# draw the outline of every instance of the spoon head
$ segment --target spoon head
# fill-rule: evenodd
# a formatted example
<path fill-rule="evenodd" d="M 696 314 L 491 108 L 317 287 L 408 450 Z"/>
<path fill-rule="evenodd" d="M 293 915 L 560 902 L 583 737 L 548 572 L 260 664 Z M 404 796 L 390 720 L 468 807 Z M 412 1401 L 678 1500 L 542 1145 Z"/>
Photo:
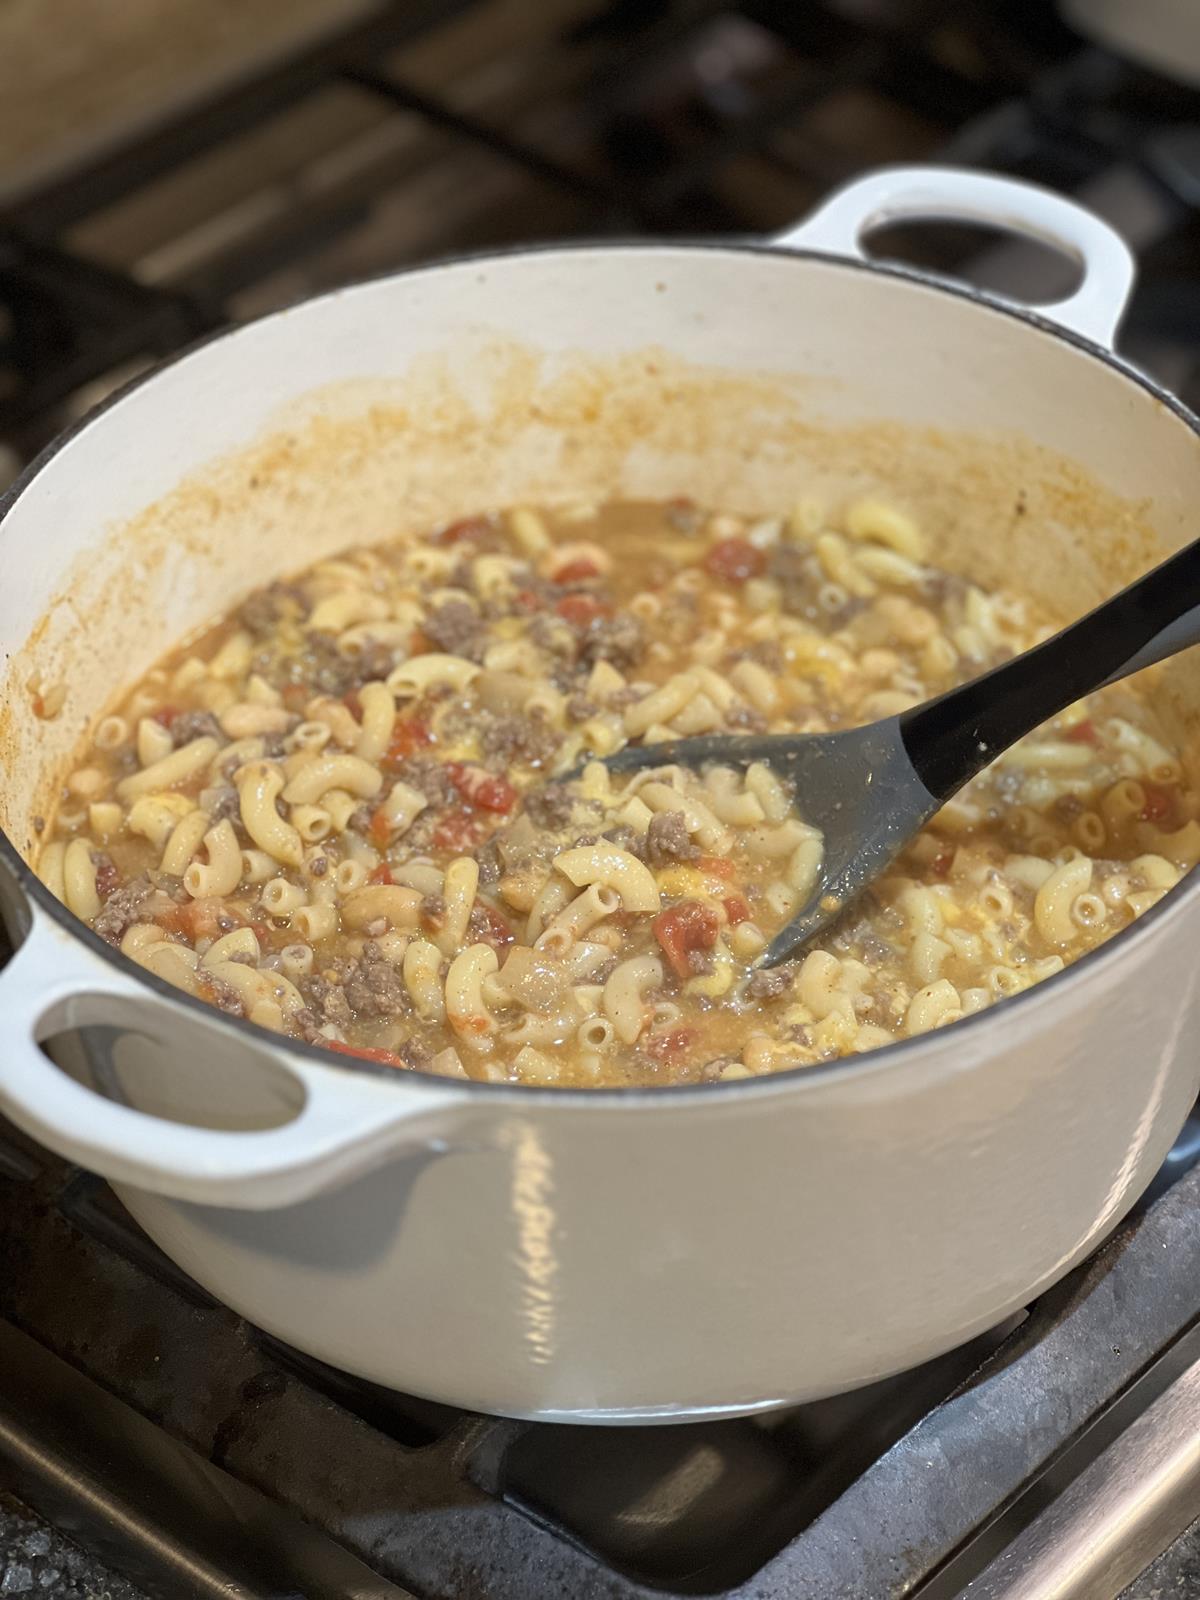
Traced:
<path fill-rule="evenodd" d="M 610 771 L 619 772 L 676 764 L 698 769 L 716 763 L 741 768 L 762 761 L 793 788 L 798 815 L 823 835 L 823 856 L 818 879 L 805 904 L 771 942 L 755 964 L 763 969 L 779 964 L 835 920 L 861 891 L 880 875 L 940 806 L 920 779 L 904 745 L 899 719 L 894 717 L 843 732 L 813 735 L 705 736 L 625 749 L 604 760 Z"/>

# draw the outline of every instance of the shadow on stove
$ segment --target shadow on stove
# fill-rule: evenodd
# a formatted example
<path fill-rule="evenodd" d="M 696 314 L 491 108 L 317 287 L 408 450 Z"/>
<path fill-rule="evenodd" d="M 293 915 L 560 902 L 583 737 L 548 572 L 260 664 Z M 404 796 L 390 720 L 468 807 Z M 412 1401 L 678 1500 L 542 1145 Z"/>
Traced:
<path fill-rule="evenodd" d="M 1024 1313 L 928 1365 L 845 1394 L 768 1417 L 675 1427 L 579 1429 L 568 1425 L 537 1425 L 523 1432 L 507 1450 L 499 1478 L 509 1502 L 641 1583 L 677 1594 L 719 1593 L 745 1581 L 839 1498 L 842 1492 L 934 1406 L 960 1387 L 1024 1320 Z"/>

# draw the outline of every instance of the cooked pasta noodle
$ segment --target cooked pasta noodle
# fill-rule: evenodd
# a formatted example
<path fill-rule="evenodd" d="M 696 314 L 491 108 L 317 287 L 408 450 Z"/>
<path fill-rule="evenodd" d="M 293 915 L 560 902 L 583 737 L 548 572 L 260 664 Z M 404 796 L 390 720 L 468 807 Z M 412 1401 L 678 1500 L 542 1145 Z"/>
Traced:
<path fill-rule="evenodd" d="M 1200 809 L 1181 753 L 1134 681 L 1081 700 L 981 773 L 814 946 L 771 972 L 753 965 L 783 921 L 819 890 L 825 841 L 805 816 L 805 802 L 764 762 L 612 774 L 597 760 L 626 746 L 705 732 L 819 732 L 899 711 L 1036 642 L 1050 621 L 1019 595 L 987 590 L 929 566 L 929 540 L 910 510 L 871 491 L 843 506 L 803 496 L 787 517 L 707 512 L 689 502 L 532 507 L 462 519 L 419 538 L 343 553 L 256 595 L 115 702 L 69 766 L 35 866 L 44 885 L 152 976 L 266 1028 L 397 1068 L 545 1086 L 729 1082 L 855 1054 L 953 1025 L 1048 978 L 1147 911 L 1200 859 Z"/>

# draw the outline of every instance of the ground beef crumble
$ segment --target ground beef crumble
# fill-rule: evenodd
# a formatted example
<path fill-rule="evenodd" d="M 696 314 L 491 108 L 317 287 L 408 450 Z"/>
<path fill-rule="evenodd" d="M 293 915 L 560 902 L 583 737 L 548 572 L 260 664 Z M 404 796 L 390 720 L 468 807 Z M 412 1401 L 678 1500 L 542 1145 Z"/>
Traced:
<path fill-rule="evenodd" d="M 374 813 L 370 804 L 363 803 L 355 808 L 348 817 L 347 827 L 361 835 L 367 834 L 370 828 Z"/>
<path fill-rule="evenodd" d="M 524 812 L 536 827 L 557 831 L 566 826 L 570 821 L 575 803 L 575 797 L 567 784 L 555 783 L 526 794 L 523 803 Z"/>
<path fill-rule="evenodd" d="M 448 806 L 457 800 L 458 794 L 443 764 L 436 759 L 414 756 L 395 764 L 392 769 L 395 780 L 407 784 L 423 795 L 430 806 L 436 808 Z"/>
<path fill-rule="evenodd" d="M 705 1082 L 713 1082 L 719 1079 L 726 1068 L 732 1066 L 740 1064 L 734 1056 L 718 1056 L 702 1064 L 698 1074 L 699 1080 Z"/>
<path fill-rule="evenodd" d="M 209 808 L 211 820 L 215 824 L 222 820 L 240 818 L 240 800 L 237 789 L 230 785 L 223 785 L 217 791 Z"/>
<path fill-rule="evenodd" d="M 768 560 L 768 575 L 780 584 L 785 611 L 798 611 L 812 604 L 820 578 L 814 570 L 814 559 L 808 547 L 797 543 L 781 543 L 772 547 Z"/>
<path fill-rule="evenodd" d="M 244 1017 L 246 1013 L 244 1002 L 235 989 L 221 979 L 210 976 L 206 981 L 211 992 L 213 1002 L 222 1012 L 235 1017 Z"/>
<path fill-rule="evenodd" d="M 604 833 L 601 837 L 639 859 L 645 859 L 645 836 L 641 835 L 633 828 L 626 824 L 618 824 Z"/>
<path fill-rule="evenodd" d="M 143 874 L 110 894 L 93 924 L 95 930 L 101 937 L 118 946 L 129 928 L 143 919 L 143 913 L 146 903 L 156 891 L 148 879 Z"/>
<path fill-rule="evenodd" d="M 578 652 L 578 637 L 572 628 L 559 618 L 540 613 L 532 618 L 528 628 L 529 638 L 538 648 L 553 657 L 573 662 Z"/>
<path fill-rule="evenodd" d="M 648 826 L 646 836 L 646 859 L 654 866 L 660 866 L 671 861 L 685 861 L 695 859 L 701 853 L 690 837 L 683 813 L 679 811 L 666 811 L 654 814 Z"/>
<path fill-rule="evenodd" d="M 323 1024 L 330 1024 L 343 1029 L 351 1025 L 353 1014 L 342 983 L 330 980 L 318 973 L 305 980 L 302 990 L 309 1006 Z"/>
<path fill-rule="evenodd" d="M 488 642 L 488 630 L 485 622 L 466 600 L 451 599 L 445 601 L 422 622 L 422 631 L 437 648 L 445 653 L 478 662 L 482 661 Z"/>
<path fill-rule="evenodd" d="M 874 967 L 882 965 L 893 956 L 892 948 L 880 937 L 868 916 L 862 916 L 850 921 L 844 921 L 830 937 L 830 945 L 841 954 L 856 954 L 867 966 Z"/>
<path fill-rule="evenodd" d="M 567 714 L 572 720 L 582 722 L 595 715 L 600 708 L 586 693 L 577 690 L 571 693 L 567 699 L 566 708 Z"/>
<path fill-rule="evenodd" d="M 484 759 L 505 768 L 519 761 L 535 768 L 543 766 L 551 759 L 561 743 L 561 736 L 549 726 L 544 717 L 536 714 L 514 714 L 497 718 L 481 730 L 481 742 Z"/>
<path fill-rule="evenodd" d="M 415 1040 L 406 1040 L 397 1045 L 394 1052 L 407 1067 L 413 1070 L 427 1070 L 433 1060 L 433 1052 L 426 1046 Z"/>
<path fill-rule="evenodd" d="M 399 973 L 383 956 L 378 944 L 369 940 L 364 946 L 361 956 L 342 964 L 345 996 L 351 1009 L 359 1018 L 392 1017 L 405 1013 L 409 1008 L 408 994 Z"/>
<path fill-rule="evenodd" d="M 421 922 L 424 927 L 431 930 L 436 930 L 440 927 L 446 912 L 446 903 L 444 897 L 439 894 L 427 894 L 421 901 L 419 911 Z"/>
<path fill-rule="evenodd" d="M 305 603 L 299 588 L 282 583 L 275 583 L 248 598 L 237 612 L 239 623 L 256 637 L 272 635 L 281 622 L 289 616 L 298 620 L 305 612 Z"/>
<path fill-rule="evenodd" d="M 100 851 L 92 851 L 91 857 L 95 872 L 95 885 L 98 896 L 103 901 L 107 900 L 120 885 L 120 872 L 108 854 Z"/>
<path fill-rule="evenodd" d="M 343 654 L 339 648 L 337 636 L 330 632 L 318 630 L 306 635 L 306 652 L 297 661 L 297 668 L 303 671 L 303 682 L 321 692 L 339 699 L 365 683 L 386 678 L 395 663 L 395 655 L 392 649 L 376 641 L 369 641 L 357 655 Z"/>
<path fill-rule="evenodd" d="M 583 638 L 581 654 L 583 660 L 589 667 L 600 661 L 606 661 L 621 670 L 631 667 L 641 659 L 646 646 L 645 631 L 640 621 L 630 613 L 611 618 L 597 617 L 590 622 Z"/>
<path fill-rule="evenodd" d="M 746 993 L 752 998 L 758 1000 L 773 1000 L 778 998 L 790 989 L 798 969 L 796 962 L 788 962 L 772 968 L 753 971 L 746 983 Z"/>
<path fill-rule="evenodd" d="M 503 871 L 499 855 L 498 840 L 493 836 L 477 851 L 475 857 L 479 871 L 479 882 L 481 886 L 491 886 L 498 882 Z"/>
<path fill-rule="evenodd" d="M 179 713 L 171 720 L 170 731 L 176 747 L 182 747 L 201 737 L 211 737 L 219 740 L 223 740 L 223 734 L 217 719 L 211 712 L 199 710 L 191 710 Z"/>
<path fill-rule="evenodd" d="M 785 657 L 781 646 L 774 640 L 757 641 L 751 645 L 732 652 L 728 659 L 732 664 L 742 659 L 758 663 L 773 673 L 781 672 L 785 665 Z"/>
<path fill-rule="evenodd" d="M 320 1031 L 318 1015 L 310 1006 L 306 1006 L 301 1009 L 293 1012 L 288 1019 L 291 1028 L 297 1036 L 310 1043 L 323 1043 L 325 1038 Z"/>

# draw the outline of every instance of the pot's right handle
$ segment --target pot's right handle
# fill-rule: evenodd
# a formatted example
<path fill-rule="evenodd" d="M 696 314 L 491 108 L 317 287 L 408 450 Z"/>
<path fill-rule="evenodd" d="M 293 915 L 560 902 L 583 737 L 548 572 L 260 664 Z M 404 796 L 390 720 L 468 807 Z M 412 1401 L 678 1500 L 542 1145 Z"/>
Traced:
<path fill-rule="evenodd" d="M 112 1181 L 181 1200 L 253 1210 L 289 1205 L 347 1181 L 394 1155 L 444 1152 L 463 1097 L 453 1086 L 399 1072 L 385 1077 L 307 1058 L 264 1029 L 247 1032 L 158 993 L 91 950 L 33 902 L 26 899 L 28 928 L 15 955 L 0 972 L 0 1108 L 24 1131 L 48 1148 Z M 57 1031 L 101 1020 L 165 1041 L 197 1029 L 206 1048 L 239 1058 L 246 1073 L 282 1070 L 294 1081 L 301 1104 L 295 1116 L 278 1126 L 243 1130 L 200 1126 L 153 1115 L 104 1096 L 74 1079 L 47 1057 L 39 1042 Z"/>
<path fill-rule="evenodd" d="M 1082 283 L 1074 293 L 1059 301 L 1033 308 L 1035 313 L 1110 349 L 1134 282 L 1135 260 L 1123 239 L 1108 223 L 1078 203 L 1033 183 L 972 170 L 932 166 L 882 168 L 838 190 L 802 223 L 773 238 L 772 243 L 784 248 L 808 248 L 864 260 L 863 237 L 876 228 L 900 221 L 958 221 L 1005 229 L 1045 244 L 1077 260 L 1082 270 Z"/>

